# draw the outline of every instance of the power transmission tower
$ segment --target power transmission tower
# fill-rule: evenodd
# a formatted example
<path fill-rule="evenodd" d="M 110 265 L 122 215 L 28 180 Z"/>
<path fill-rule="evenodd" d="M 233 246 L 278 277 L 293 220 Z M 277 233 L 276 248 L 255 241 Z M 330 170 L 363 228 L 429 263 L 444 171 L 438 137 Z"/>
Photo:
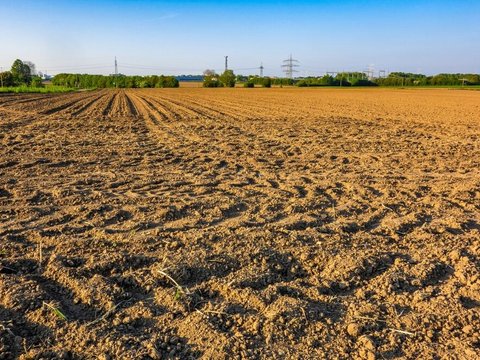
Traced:
<path fill-rule="evenodd" d="M 263 77 L 263 73 L 264 69 L 263 63 L 261 63 L 261 65 L 259 69 L 260 69 L 260 77 Z"/>
<path fill-rule="evenodd" d="M 114 81 L 114 85 L 117 89 L 118 85 L 117 79 L 118 77 L 118 68 L 117 59 L 115 55 L 114 65 L 115 67 Z"/>
<path fill-rule="evenodd" d="M 286 60 L 283 61 L 284 64 L 282 66 L 286 75 L 286 77 L 292 79 L 293 77 L 293 73 L 297 72 L 299 72 L 293 68 L 300 66 L 298 65 L 299 61 L 292 58 L 292 56 L 290 53 L 290 57 Z"/>
<path fill-rule="evenodd" d="M 225 71 L 229 70 L 228 69 L 228 56 L 225 56 Z"/>
<path fill-rule="evenodd" d="M 367 79 L 371 81 L 374 79 L 374 73 L 375 71 L 374 66 L 375 65 L 372 64 L 368 65 L 368 66 L 366 71 L 365 71 L 367 75 Z"/>

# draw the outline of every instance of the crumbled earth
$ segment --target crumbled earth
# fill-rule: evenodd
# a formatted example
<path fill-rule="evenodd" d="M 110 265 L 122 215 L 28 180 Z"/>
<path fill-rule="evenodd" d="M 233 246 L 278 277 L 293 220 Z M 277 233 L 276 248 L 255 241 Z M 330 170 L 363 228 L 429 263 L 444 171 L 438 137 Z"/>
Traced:
<path fill-rule="evenodd" d="M 479 359 L 480 351 L 480 92 L 451 90 L 317 89 L 181 89 L 105 90 L 53 95 L 0 95 L 0 359 L 414 359 Z"/>

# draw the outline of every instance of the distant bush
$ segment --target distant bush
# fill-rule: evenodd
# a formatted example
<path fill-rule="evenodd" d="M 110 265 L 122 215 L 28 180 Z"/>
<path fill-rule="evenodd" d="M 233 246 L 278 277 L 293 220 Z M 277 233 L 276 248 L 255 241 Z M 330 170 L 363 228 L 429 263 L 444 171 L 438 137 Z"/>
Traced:
<path fill-rule="evenodd" d="M 275 78 L 273 79 L 272 80 L 272 84 L 275 85 L 294 85 L 295 83 L 296 82 L 292 79 L 288 78 Z"/>
<path fill-rule="evenodd" d="M 209 88 L 213 88 L 222 87 L 223 85 L 218 78 L 218 76 L 216 75 L 207 75 L 209 76 L 204 76 L 203 85 L 203 87 Z"/>
<path fill-rule="evenodd" d="M 272 84 L 272 79 L 268 77 L 263 77 L 261 83 L 262 87 L 269 88 L 271 88 Z"/>
<path fill-rule="evenodd" d="M 205 70 L 203 76 L 203 87 L 211 88 L 222 87 L 235 87 L 236 82 L 237 78 L 232 70 L 227 70 L 221 75 L 216 74 L 214 70 Z"/>
<path fill-rule="evenodd" d="M 350 81 L 352 87 L 353 86 L 377 86 L 379 85 L 369 80 L 365 79 L 354 79 Z"/>
<path fill-rule="evenodd" d="M 272 79 L 268 77 L 251 76 L 250 75 L 246 81 L 255 85 L 262 86 L 260 87 L 270 88 L 272 85 Z"/>
<path fill-rule="evenodd" d="M 30 86 L 36 88 L 43 88 L 44 86 L 44 85 L 41 78 L 38 76 L 33 76 L 31 80 Z"/>
<path fill-rule="evenodd" d="M 155 87 L 160 88 L 175 88 L 179 87 L 179 82 L 175 77 L 171 76 L 162 76 L 164 75 L 160 76 L 158 81 L 155 86 Z"/>
<path fill-rule="evenodd" d="M 244 83 L 244 87 L 247 88 L 254 88 L 255 85 L 252 81 L 248 81 Z"/>
<path fill-rule="evenodd" d="M 213 70 L 208 69 L 203 72 L 203 87 L 209 88 L 213 88 L 221 86 L 218 76 L 214 70 Z"/>
<path fill-rule="evenodd" d="M 236 79 L 236 78 L 233 71 L 231 70 L 226 70 L 219 78 L 220 82 L 226 87 L 235 87 Z"/>
<path fill-rule="evenodd" d="M 340 86 L 340 81 L 336 79 L 329 75 L 326 75 L 326 76 L 319 78 L 310 77 L 297 81 L 296 84 L 299 87 L 310 87 L 331 86 Z"/>

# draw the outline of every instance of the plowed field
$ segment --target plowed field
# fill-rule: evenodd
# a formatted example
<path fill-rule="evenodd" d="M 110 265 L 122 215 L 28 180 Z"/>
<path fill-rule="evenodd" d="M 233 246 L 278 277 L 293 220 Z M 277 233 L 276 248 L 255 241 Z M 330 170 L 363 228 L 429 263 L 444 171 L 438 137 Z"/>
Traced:
<path fill-rule="evenodd" d="M 476 359 L 480 357 L 480 92 L 447 90 L 209 89 L 182 88 L 150 90 L 105 90 L 56 95 L 0 95 L 0 359 L 350 359 Z"/>

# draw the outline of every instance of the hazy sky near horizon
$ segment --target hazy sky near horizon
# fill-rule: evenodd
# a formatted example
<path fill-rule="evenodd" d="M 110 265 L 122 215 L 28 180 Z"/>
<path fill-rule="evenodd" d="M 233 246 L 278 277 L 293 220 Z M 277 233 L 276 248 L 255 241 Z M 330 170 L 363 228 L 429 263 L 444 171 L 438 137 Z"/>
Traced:
<path fill-rule="evenodd" d="M 114 72 L 114 56 L 118 58 L 119 72 L 126 74 L 198 74 L 207 68 L 221 71 L 224 66 L 224 55 L 229 55 L 229 67 L 240 73 L 258 73 L 258 68 L 263 61 L 266 75 L 281 75 L 281 63 L 291 54 L 300 61 L 299 75 L 321 75 L 327 71 L 359 71 L 371 66 L 377 70 L 416 72 L 431 74 L 447 72 L 480 73 L 480 1 L 411 0 L 317 1 L 212 1 L 99 0 L 93 1 L 26 0 L 22 1 L 0 0 L 0 66 L 8 70 L 16 58 L 34 62 L 39 70 L 53 74 L 64 72 L 107 74 Z"/>

